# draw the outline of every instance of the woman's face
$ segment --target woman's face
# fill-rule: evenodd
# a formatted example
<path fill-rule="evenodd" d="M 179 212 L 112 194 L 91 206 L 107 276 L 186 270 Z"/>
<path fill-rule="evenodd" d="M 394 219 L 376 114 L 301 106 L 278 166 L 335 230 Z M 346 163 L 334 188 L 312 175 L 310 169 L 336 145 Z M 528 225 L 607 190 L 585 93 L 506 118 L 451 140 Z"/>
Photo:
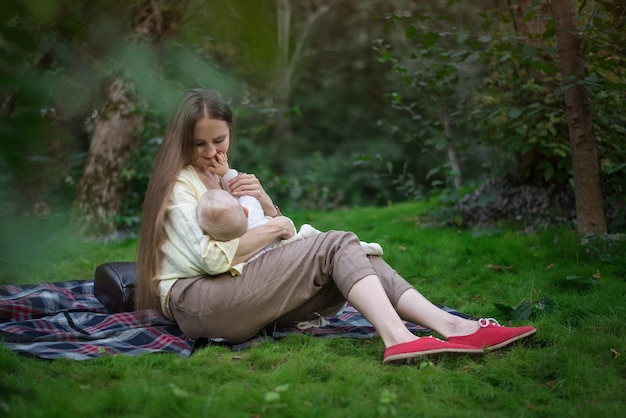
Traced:
<path fill-rule="evenodd" d="M 228 124 L 224 121 L 216 119 L 202 118 L 196 124 L 194 130 L 194 139 L 196 146 L 197 152 L 194 165 L 201 169 L 205 169 L 213 165 L 213 159 L 218 152 L 222 152 L 227 153 L 230 145 L 229 130 Z"/>

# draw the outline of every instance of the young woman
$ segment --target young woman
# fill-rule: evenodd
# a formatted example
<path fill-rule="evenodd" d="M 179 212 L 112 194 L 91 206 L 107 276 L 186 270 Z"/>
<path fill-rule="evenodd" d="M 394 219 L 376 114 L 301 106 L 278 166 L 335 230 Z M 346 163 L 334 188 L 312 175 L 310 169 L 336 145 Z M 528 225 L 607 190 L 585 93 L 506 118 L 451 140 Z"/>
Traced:
<path fill-rule="evenodd" d="M 217 152 L 227 153 L 232 139 L 233 116 L 228 104 L 216 90 L 193 89 L 185 94 L 168 126 L 155 162 L 154 171 L 145 196 L 137 262 L 136 305 L 138 309 L 156 308 L 175 321 L 189 338 L 223 338 L 233 343 L 244 342 L 268 326 L 312 319 L 315 314 L 348 301 L 373 324 L 385 346 L 383 363 L 410 361 L 421 356 L 450 353 L 477 354 L 504 346 L 534 334 L 536 330 L 529 326 L 510 328 L 501 326 L 491 319 L 469 320 L 450 314 L 433 305 L 378 256 L 369 256 L 364 253 L 356 236 L 351 232 L 329 231 L 270 251 L 248 263 L 251 256 L 277 239 L 286 239 L 295 234 L 293 223 L 285 218 L 254 175 L 241 173 L 228 183 L 233 196 L 249 195 L 257 198 L 270 221 L 247 232 L 239 238 L 224 242 L 213 240 L 202 232 L 195 218 L 195 210 L 200 196 L 208 189 L 220 188 L 220 178 L 214 172 Z M 430 337 L 417 337 L 404 326 L 403 319 L 432 329 L 444 337 L 446 341 Z"/>

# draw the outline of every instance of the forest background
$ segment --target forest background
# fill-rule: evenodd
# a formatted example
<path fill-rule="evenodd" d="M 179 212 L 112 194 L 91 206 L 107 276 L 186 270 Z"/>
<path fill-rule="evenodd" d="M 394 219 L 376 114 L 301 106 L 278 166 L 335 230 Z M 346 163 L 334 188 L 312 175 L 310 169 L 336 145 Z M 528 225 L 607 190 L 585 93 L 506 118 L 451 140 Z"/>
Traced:
<path fill-rule="evenodd" d="M 607 221 L 606 233 L 626 229 L 626 144 L 624 4 L 620 1 L 468 1 L 310 0 L 157 1 L 5 0 L 0 5 L 0 214 L 3 219 L 37 216 L 66 225 L 68 220 L 83 233 L 103 235 L 134 232 L 140 223 L 142 199 L 165 126 L 183 92 L 192 87 L 218 87 L 231 101 L 238 122 L 230 160 L 237 170 L 255 173 L 284 212 L 380 205 L 435 197 L 441 221 L 466 226 L 505 219 L 520 222 L 527 230 L 560 224 L 576 227 L 575 183 L 566 101 L 568 91 L 583 88 L 592 123 L 596 165 L 600 171 L 601 206 Z M 575 6 L 576 34 L 585 72 L 572 79 L 560 69 L 554 8 L 566 3 Z"/>

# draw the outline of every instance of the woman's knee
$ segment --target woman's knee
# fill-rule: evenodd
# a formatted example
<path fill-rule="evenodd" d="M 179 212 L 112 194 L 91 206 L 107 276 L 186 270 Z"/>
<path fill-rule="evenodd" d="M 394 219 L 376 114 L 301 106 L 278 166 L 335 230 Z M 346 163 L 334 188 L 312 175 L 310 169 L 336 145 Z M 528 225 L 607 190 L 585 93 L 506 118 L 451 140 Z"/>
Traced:
<path fill-rule="evenodd" d="M 343 247 L 343 245 L 350 245 L 350 243 L 355 244 L 360 246 L 359 238 L 357 237 L 355 233 L 347 231 L 332 230 L 325 233 L 328 238 L 335 242 L 341 243 Z"/>

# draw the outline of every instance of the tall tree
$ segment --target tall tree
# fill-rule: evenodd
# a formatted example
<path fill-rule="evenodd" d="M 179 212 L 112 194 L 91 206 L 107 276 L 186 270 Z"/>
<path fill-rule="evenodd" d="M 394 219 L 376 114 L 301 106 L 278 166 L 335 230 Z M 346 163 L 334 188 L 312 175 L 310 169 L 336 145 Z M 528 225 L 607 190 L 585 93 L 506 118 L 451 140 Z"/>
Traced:
<path fill-rule="evenodd" d="M 114 217 L 119 211 L 122 202 L 121 173 L 128 162 L 131 152 L 138 144 L 138 131 L 143 120 L 143 114 L 137 111 L 138 98 L 135 97 L 133 85 L 126 77 L 123 68 L 109 86 L 106 100 L 100 113 L 93 135 L 83 173 L 78 187 L 71 218 L 71 225 L 84 234 L 110 234 L 115 230 Z M 183 4 L 172 5 L 164 0 L 146 0 L 141 2 L 134 16 L 135 23 L 133 30 L 132 37 L 146 46 L 162 41 L 172 35 L 178 27 L 182 16 Z"/>
<path fill-rule="evenodd" d="M 585 68 L 582 60 L 581 49 L 581 39 L 577 32 L 575 11 L 573 0 L 552 0 L 551 6 L 555 23 L 558 54 L 563 81 L 566 85 L 564 96 L 566 108 L 574 174 L 576 210 L 576 214 L 579 233 L 607 233 L 607 226 L 604 199 L 596 140 L 592 126 L 591 112 L 587 90 L 582 82 L 585 77 Z"/>
<path fill-rule="evenodd" d="M 325 4 L 318 5 L 312 10 L 308 12 L 300 27 L 292 26 L 292 13 L 291 0 L 277 0 L 277 47 L 276 70 L 274 83 L 276 87 L 276 100 L 279 110 L 277 114 L 275 134 L 276 139 L 280 144 L 281 149 L 289 148 L 292 134 L 291 120 L 287 114 L 290 107 L 290 98 L 295 82 L 295 76 L 296 68 L 303 55 L 311 30 L 322 15 L 328 11 L 329 7 Z M 291 45 L 290 41 L 292 37 L 296 40 L 295 47 Z"/>

